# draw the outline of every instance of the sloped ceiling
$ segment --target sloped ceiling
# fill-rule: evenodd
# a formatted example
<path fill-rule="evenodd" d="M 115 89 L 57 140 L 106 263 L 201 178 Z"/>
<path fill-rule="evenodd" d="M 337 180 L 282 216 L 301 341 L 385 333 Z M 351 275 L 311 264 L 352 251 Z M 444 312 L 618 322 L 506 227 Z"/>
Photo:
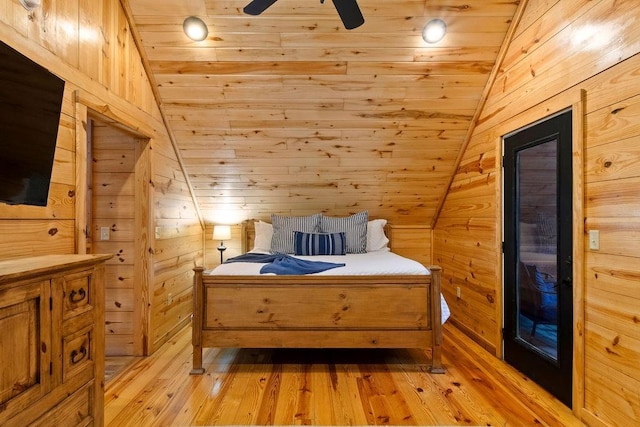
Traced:
<path fill-rule="evenodd" d="M 192 186 L 203 220 L 208 223 L 237 223 L 247 218 L 268 219 L 270 213 L 302 215 L 321 211 L 331 215 L 344 215 L 367 209 L 371 217 L 386 218 L 396 224 L 431 224 L 442 202 L 459 155 L 519 1 L 479 0 L 358 0 L 366 23 L 357 29 L 345 30 L 331 1 L 309 0 L 279 0 L 260 16 L 246 16 L 242 10 L 249 0 L 122 0 L 132 20 L 159 97 L 160 104 Z M 443 41 L 430 46 L 420 38 L 423 25 L 432 18 L 445 19 L 449 30 Z M 192 14 L 200 17 L 209 25 L 208 39 L 193 43 L 183 34 L 182 21 Z"/>

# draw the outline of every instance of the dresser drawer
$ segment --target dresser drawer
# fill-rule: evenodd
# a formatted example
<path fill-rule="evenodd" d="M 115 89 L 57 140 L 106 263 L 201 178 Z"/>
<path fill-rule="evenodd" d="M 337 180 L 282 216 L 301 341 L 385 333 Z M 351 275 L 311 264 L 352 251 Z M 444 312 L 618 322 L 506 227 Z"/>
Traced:
<path fill-rule="evenodd" d="M 95 358 L 93 342 L 93 336 L 94 330 L 92 326 L 78 331 L 63 338 L 63 382 L 67 382 L 69 378 L 86 369 L 93 369 Z"/>
<path fill-rule="evenodd" d="M 69 274 L 62 277 L 63 305 L 63 320 L 91 310 L 94 308 L 94 304 L 95 292 L 93 280 L 93 270 L 87 270 Z"/>
<path fill-rule="evenodd" d="M 95 415 L 92 411 L 93 399 L 93 380 L 79 389 L 57 405 L 48 413 L 34 422 L 31 426 L 46 427 L 52 426 L 61 427 L 72 427 L 93 425 Z"/>

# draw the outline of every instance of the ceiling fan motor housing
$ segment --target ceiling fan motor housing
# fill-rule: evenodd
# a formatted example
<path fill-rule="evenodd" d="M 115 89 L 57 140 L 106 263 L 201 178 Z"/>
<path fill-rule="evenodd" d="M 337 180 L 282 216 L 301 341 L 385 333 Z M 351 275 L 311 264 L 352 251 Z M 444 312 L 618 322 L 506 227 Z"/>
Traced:
<path fill-rule="evenodd" d="M 333 0 L 334 5 L 346 29 L 353 29 L 361 26 L 364 22 L 364 18 L 357 3 L 357 0 Z M 245 14 L 254 15 L 259 15 L 276 2 L 278 0 L 252 0 L 243 10 Z M 320 0 L 323 5 L 325 0 Z"/>

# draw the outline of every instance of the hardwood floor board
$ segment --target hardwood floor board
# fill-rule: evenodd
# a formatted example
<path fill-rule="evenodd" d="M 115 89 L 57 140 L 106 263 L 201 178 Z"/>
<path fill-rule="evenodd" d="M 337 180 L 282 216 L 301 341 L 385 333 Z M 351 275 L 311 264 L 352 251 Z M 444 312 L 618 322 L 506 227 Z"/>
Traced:
<path fill-rule="evenodd" d="M 311 388 L 309 372 L 311 366 L 306 363 L 300 363 L 300 370 L 296 376 L 297 390 L 297 395 L 295 399 L 295 410 L 289 420 L 283 420 L 285 424 L 302 425 L 307 425 L 311 424 L 311 416 L 310 411 L 311 403 Z"/>
<path fill-rule="evenodd" d="M 332 423 L 336 423 L 339 417 L 338 412 L 343 408 L 333 404 L 335 392 L 332 383 L 331 373 L 335 366 L 334 361 L 329 357 L 328 363 L 318 365 L 316 369 L 312 369 L 312 398 L 313 418 L 315 425 L 327 425 Z"/>
<path fill-rule="evenodd" d="M 421 359 L 425 356 L 424 352 L 416 350 L 415 356 L 409 355 L 407 350 L 405 357 L 400 351 L 393 358 L 393 363 L 398 365 L 398 369 L 392 373 L 394 380 L 398 386 L 398 392 L 405 396 L 407 403 L 413 410 L 413 417 L 417 425 L 438 425 L 437 417 L 433 413 L 434 404 L 441 396 L 434 398 L 435 388 L 429 389 L 432 385 L 426 381 L 421 375 L 428 370 L 428 364 L 423 364 Z M 414 363 L 409 363 L 409 358 L 413 358 Z M 442 419 L 450 417 L 441 416 Z"/>
<path fill-rule="evenodd" d="M 186 328 L 153 355 L 133 363 L 107 385 L 105 400 L 105 426 L 116 426 L 275 425 L 466 425 L 568 426 L 582 425 L 566 407 L 514 369 L 492 356 L 451 324 L 446 324 L 444 329 L 443 360 L 446 373 L 439 375 L 429 373 L 430 353 L 422 350 L 266 349 L 205 349 L 203 356 L 204 375 L 190 375 L 192 350 L 190 345 L 191 329 Z"/>
<path fill-rule="evenodd" d="M 194 376 L 189 374 L 192 367 L 192 351 L 187 351 L 181 354 L 182 361 L 177 370 L 167 369 L 164 373 L 160 375 L 160 379 L 168 378 L 172 381 L 167 384 L 164 390 L 159 388 L 156 393 L 159 399 L 157 401 L 160 406 L 153 409 L 155 416 L 153 420 L 141 425 L 152 425 L 163 426 L 170 425 L 176 418 L 176 414 L 180 413 L 186 402 L 192 402 L 197 395 L 196 390 L 200 389 L 202 383 L 206 388 L 208 385 L 207 376 L 201 375 Z M 207 360 L 203 356 L 203 363 Z M 161 404 L 166 400 L 165 405 Z M 210 357 L 208 361 L 213 361 Z M 204 395 L 202 401 L 206 399 Z"/>
<path fill-rule="evenodd" d="M 238 397 L 241 405 L 237 415 L 234 420 L 234 424 L 253 424 L 255 423 L 273 425 L 282 382 L 282 366 L 275 365 L 269 360 L 270 352 L 261 351 L 265 357 L 263 357 L 254 363 L 251 370 L 252 374 L 250 379 L 255 378 L 255 382 L 249 382 L 244 394 Z"/>
<path fill-rule="evenodd" d="M 541 423 L 536 420 L 533 412 L 525 405 L 523 405 L 521 401 L 513 399 L 513 394 L 517 390 L 503 387 L 501 381 L 505 379 L 503 376 L 494 376 L 492 371 L 484 369 L 475 362 L 471 364 L 471 360 L 472 355 L 464 351 L 459 347 L 451 345 L 449 353 L 455 361 L 455 372 L 452 372 L 456 378 L 466 378 L 469 386 L 475 388 L 481 396 L 485 396 L 488 398 L 483 398 L 484 402 L 476 399 L 476 403 L 485 403 L 504 418 L 505 425 L 508 425 L 524 423 L 524 425 L 537 425 Z"/>
<path fill-rule="evenodd" d="M 486 393 L 477 387 L 476 382 L 482 378 L 476 375 L 477 374 L 466 370 L 464 365 L 453 360 L 446 358 L 448 373 L 447 377 L 441 376 L 434 376 L 430 377 L 441 387 L 448 405 L 457 423 L 476 425 L 491 425 L 496 424 L 496 419 L 498 425 L 507 425 L 506 420 L 500 416 L 498 412 L 493 409 L 494 402 L 485 399 Z"/>
<path fill-rule="evenodd" d="M 208 376 L 193 376 L 186 382 L 184 387 L 180 387 L 171 397 L 170 402 L 165 409 L 158 414 L 157 418 L 147 425 L 151 424 L 160 426 L 175 425 L 180 425 L 180 417 L 184 416 L 190 423 L 193 418 L 193 410 L 194 406 L 198 408 L 202 406 L 208 397 L 210 389 L 210 382 Z M 201 392 L 203 388 L 207 388 L 204 393 Z"/>
<path fill-rule="evenodd" d="M 464 335 L 453 327 L 454 333 L 449 334 L 450 339 L 458 345 L 448 346 L 448 353 L 457 355 L 456 360 L 468 363 L 474 361 L 483 374 L 486 382 L 494 389 L 493 393 L 496 397 L 496 406 L 509 416 L 508 421 L 517 425 L 579 426 L 584 425 L 572 415 L 571 410 L 520 372 L 498 359 L 490 357 L 482 357 L 478 358 L 474 346 L 469 346 Z"/>
<path fill-rule="evenodd" d="M 215 364 L 212 371 L 207 366 L 205 374 L 210 372 L 215 379 L 213 386 L 211 395 L 196 416 L 194 420 L 191 424 L 196 425 L 221 425 L 230 424 L 229 419 L 233 418 L 237 411 L 239 402 L 246 386 L 242 381 L 242 372 L 250 361 L 252 354 L 250 350 L 237 350 L 232 353 L 226 350 L 221 351 L 222 360 Z M 233 354 L 233 359 L 229 356 Z"/>
<path fill-rule="evenodd" d="M 361 425 L 365 423 L 366 419 L 358 416 L 359 412 L 355 407 L 355 403 L 358 397 L 357 392 L 357 382 L 354 373 L 353 365 L 343 363 L 329 364 L 329 376 L 331 384 L 331 405 L 334 411 L 336 425 Z"/>
<path fill-rule="evenodd" d="M 178 353 L 169 358 L 163 358 L 167 362 L 164 368 L 148 381 L 147 386 L 143 388 L 113 422 L 118 423 L 125 421 L 142 426 L 155 424 L 159 425 L 161 419 L 166 418 L 167 411 L 171 413 L 171 419 L 175 418 L 175 413 L 179 410 L 175 404 L 184 404 L 178 399 L 180 389 L 190 384 L 183 379 L 188 376 L 191 369 L 192 353 L 188 346 L 181 345 L 178 349 Z"/>
<path fill-rule="evenodd" d="M 368 412 L 368 424 L 416 425 L 404 398 L 401 394 L 397 393 L 396 387 L 387 365 L 383 363 L 369 363 L 359 365 L 362 374 L 359 383 L 359 389 L 363 406 Z"/>
<path fill-rule="evenodd" d="M 303 367 L 298 364 L 287 364 L 282 367 L 283 374 L 280 389 L 280 402 L 282 403 L 275 408 L 274 419 L 274 424 L 279 425 L 291 425 L 295 424 L 295 418 L 298 411 L 298 401 L 300 392 L 303 388 L 301 385 L 301 379 Z"/>
<path fill-rule="evenodd" d="M 158 350 L 152 357 L 140 359 L 132 364 L 123 372 L 106 385 L 105 394 L 105 425 L 112 423 L 115 425 L 127 425 L 125 424 L 117 424 L 125 421 L 116 421 L 111 418 L 117 416 L 127 409 L 138 394 L 147 386 L 148 382 L 167 370 L 167 366 L 176 356 L 178 349 L 190 351 L 190 341 L 191 335 L 189 330 L 189 334 L 182 332 L 174 339 L 169 341 Z"/>
<path fill-rule="evenodd" d="M 129 356 L 107 356 L 105 366 L 105 383 L 108 383 L 120 374 L 125 371 L 128 366 L 136 361 L 141 359 L 141 357 Z"/>
<path fill-rule="evenodd" d="M 491 424 L 489 420 L 495 420 L 495 417 L 488 417 L 485 413 L 487 408 L 478 404 L 474 399 L 479 397 L 463 387 L 462 380 L 457 377 L 456 365 L 447 357 L 443 358 L 447 371 L 445 375 L 434 375 L 429 373 L 429 360 L 424 360 L 424 352 L 417 350 L 410 352 L 408 357 L 398 359 L 398 366 L 402 367 L 403 378 L 396 380 L 400 384 L 411 384 L 413 389 L 402 394 L 410 396 L 410 391 L 419 396 L 424 408 L 429 408 L 430 419 L 420 421 L 418 425 L 448 424 L 452 419 L 459 423 L 465 424 L 484 425 Z M 422 362 L 415 365 L 412 364 L 412 360 Z"/>
<path fill-rule="evenodd" d="M 173 421 L 164 425 L 177 425 L 182 426 L 195 425 L 193 420 L 195 420 L 208 404 L 210 397 L 219 393 L 221 389 L 222 379 L 221 377 L 225 375 L 225 370 L 221 366 L 229 366 L 234 359 L 238 351 L 237 349 L 205 349 L 203 352 L 203 366 L 210 368 L 202 375 L 189 375 L 189 381 L 193 382 L 192 394 L 185 399 L 184 404 L 179 413 Z"/>

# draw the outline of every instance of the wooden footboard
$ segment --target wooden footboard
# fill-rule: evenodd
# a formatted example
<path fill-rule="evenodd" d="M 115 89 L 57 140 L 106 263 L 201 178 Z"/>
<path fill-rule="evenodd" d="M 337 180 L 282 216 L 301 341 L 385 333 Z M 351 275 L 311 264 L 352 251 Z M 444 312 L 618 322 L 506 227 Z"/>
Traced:
<path fill-rule="evenodd" d="M 194 276 L 193 343 L 193 374 L 202 374 L 202 347 L 278 348 L 430 348 L 432 355 L 431 373 L 442 373 L 441 354 L 442 331 L 440 297 L 440 267 L 430 267 L 431 275 L 337 276 L 320 275 L 294 276 L 238 276 L 204 275 L 202 267 L 196 267 Z"/>

